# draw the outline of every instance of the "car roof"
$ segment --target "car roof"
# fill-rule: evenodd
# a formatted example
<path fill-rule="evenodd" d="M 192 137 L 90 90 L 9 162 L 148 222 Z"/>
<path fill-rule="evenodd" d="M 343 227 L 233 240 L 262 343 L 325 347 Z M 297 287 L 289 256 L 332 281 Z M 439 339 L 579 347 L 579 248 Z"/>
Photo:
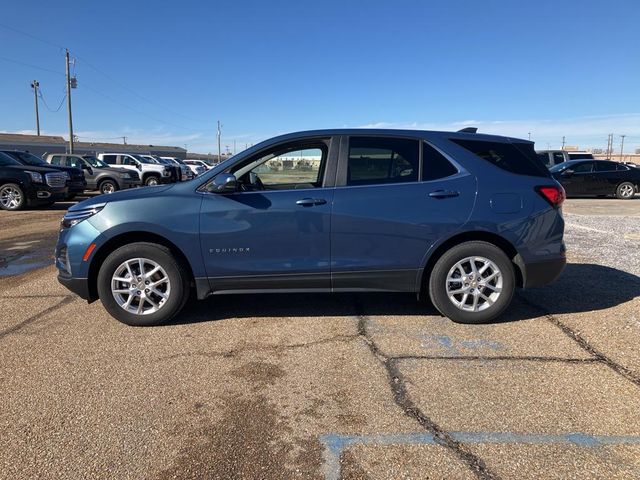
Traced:
<path fill-rule="evenodd" d="M 534 143 L 524 139 L 495 135 L 479 133 L 422 130 L 412 129 L 386 129 L 364 128 L 344 128 L 340 129 L 328 129 L 301 131 L 285 134 L 267 141 L 294 139 L 300 138 L 343 135 L 354 136 L 396 136 L 417 137 L 426 139 L 433 138 L 441 138 L 448 139 L 452 138 L 461 139 L 489 141 L 508 142 L 516 141 L 520 143 Z"/>

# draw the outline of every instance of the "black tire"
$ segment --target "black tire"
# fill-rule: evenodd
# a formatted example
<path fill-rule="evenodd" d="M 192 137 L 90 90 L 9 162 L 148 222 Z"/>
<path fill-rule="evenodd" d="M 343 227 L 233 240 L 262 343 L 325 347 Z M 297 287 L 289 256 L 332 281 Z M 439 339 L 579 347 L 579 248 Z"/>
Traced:
<path fill-rule="evenodd" d="M 144 182 L 145 186 L 156 186 L 160 184 L 159 176 L 155 175 L 150 175 L 146 177 Z"/>
<path fill-rule="evenodd" d="M 24 191 L 18 184 L 12 183 L 7 183 L 0 186 L 0 209 L 8 211 L 17 211 L 25 208 L 27 202 Z"/>
<path fill-rule="evenodd" d="M 431 273 L 429 280 L 429 295 L 434 306 L 445 316 L 458 323 L 475 324 L 490 322 L 502 314 L 511 302 L 515 288 L 515 276 L 514 267 L 511 261 L 501 249 L 490 243 L 481 241 L 471 241 L 457 245 L 446 252 L 438 259 Z M 493 263 L 501 273 L 502 281 L 501 291 L 493 303 L 478 311 L 472 311 L 464 310 L 454 304 L 447 294 L 447 285 L 463 287 L 463 282 L 448 282 L 447 280 L 450 270 L 460 261 L 474 256 L 483 257 Z M 486 287 L 481 287 L 473 290 L 490 296 L 492 291 Z M 479 297 L 479 306 L 488 302 Z M 458 297 L 460 302 L 466 301 L 460 293 Z M 474 284 L 468 284 L 471 288 Z"/>
<path fill-rule="evenodd" d="M 616 198 L 626 200 L 634 198 L 636 189 L 634 184 L 630 182 L 623 182 L 617 186 L 616 191 Z"/>
<path fill-rule="evenodd" d="M 131 326 L 153 326 L 165 323 L 175 316 L 183 308 L 190 293 L 189 275 L 186 268 L 174 258 L 169 249 L 161 245 L 151 243 L 141 242 L 126 245 L 115 250 L 107 257 L 101 266 L 98 275 L 97 284 L 99 297 L 106 310 L 119 321 Z M 162 306 L 156 312 L 145 314 L 130 313 L 118 304 L 111 289 L 112 277 L 117 270 L 126 260 L 144 258 L 156 263 L 162 267 L 166 273 L 170 283 L 170 293 Z"/>
<path fill-rule="evenodd" d="M 118 184 L 114 180 L 108 179 L 104 179 L 106 180 L 101 181 L 98 187 L 99 192 L 102 194 L 108 194 L 113 193 L 119 190 Z"/>

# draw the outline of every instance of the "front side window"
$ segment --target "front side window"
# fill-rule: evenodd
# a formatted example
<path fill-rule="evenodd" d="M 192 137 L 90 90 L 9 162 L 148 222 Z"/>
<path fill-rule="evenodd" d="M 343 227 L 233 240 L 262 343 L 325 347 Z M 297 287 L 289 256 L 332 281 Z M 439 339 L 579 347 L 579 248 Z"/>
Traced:
<path fill-rule="evenodd" d="M 117 155 L 105 155 L 104 154 L 103 159 L 107 164 L 113 165 L 117 164 Z"/>
<path fill-rule="evenodd" d="M 75 157 L 67 157 L 67 162 L 68 166 L 80 169 L 81 167 L 82 169 L 83 162 L 79 158 Z"/>
<path fill-rule="evenodd" d="M 564 156 L 562 152 L 554 152 L 553 155 L 553 160 L 554 164 L 556 164 L 564 162 L 565 160 Z"/>
<path fill-rule="evenodd" d="M 322 178 L 328 150 L 323 142 L 322 144 L 301 146 L 297 145 L 284 146 L 243 163 L 240 167 L 232 171 L 238 179 L 241 190 L 247 191 L 260 190 L 279 190 L 317 188 L 322 186 Z"/>
<path fill-rule="evenodd" d="M 351 186 L 395 183 L 414 182 L 418 180 L 419 158 L 419 144 L 417 140 L 379 137 L 351 137 L 349 141 L 349 149 L 347 171 L 347 185 Z"/>
<path fill-rule="evenodd" d="M 593 163 L 591 162 L 584 162 L 586 163 L 581 163 L 570 169 L 572 169 L 574 173 L 588 173 L 592 172 Z"/>

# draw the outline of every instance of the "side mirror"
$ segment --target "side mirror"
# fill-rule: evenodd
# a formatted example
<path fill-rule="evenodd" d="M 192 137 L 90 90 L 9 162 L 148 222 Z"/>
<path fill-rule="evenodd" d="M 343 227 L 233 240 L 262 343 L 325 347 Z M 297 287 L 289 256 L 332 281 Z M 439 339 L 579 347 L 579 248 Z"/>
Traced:
<path fill-rule="evenodd" d="M 570 177 L 574 174 L 574 170 L 570 169 L 565 169 L 561 174 L 561 176 L 566 177 Z"/>
<path fill-rule="evenodd" d="M 140 163 L 136 163 L 136 168 L 141 171 L 142 169 L 142 165 Z"/>
<path fill-rule="evenodd" d="M 210 183 L 207 190 L 212 193 L 231 193 L 236 191 L 237 187 L 237 180 L 234 174 L 227 173 L 221 173 L 215 177 L 212 183 Z"/>

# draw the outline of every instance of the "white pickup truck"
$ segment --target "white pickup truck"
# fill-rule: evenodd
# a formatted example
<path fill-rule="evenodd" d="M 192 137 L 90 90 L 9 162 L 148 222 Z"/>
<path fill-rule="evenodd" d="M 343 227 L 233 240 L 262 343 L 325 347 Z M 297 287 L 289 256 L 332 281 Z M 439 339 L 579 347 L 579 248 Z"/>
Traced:
<path fill-rule="evenodd" d="M 99 153 L 97 157 L 110 165 L 126 169 L 133 170 L 138 172 L 144 186 L 150 186 L 172 182 L 171 168 L 167 166 L 156 163 L 149 160 L 140 155 L 123 153 Z"/>

